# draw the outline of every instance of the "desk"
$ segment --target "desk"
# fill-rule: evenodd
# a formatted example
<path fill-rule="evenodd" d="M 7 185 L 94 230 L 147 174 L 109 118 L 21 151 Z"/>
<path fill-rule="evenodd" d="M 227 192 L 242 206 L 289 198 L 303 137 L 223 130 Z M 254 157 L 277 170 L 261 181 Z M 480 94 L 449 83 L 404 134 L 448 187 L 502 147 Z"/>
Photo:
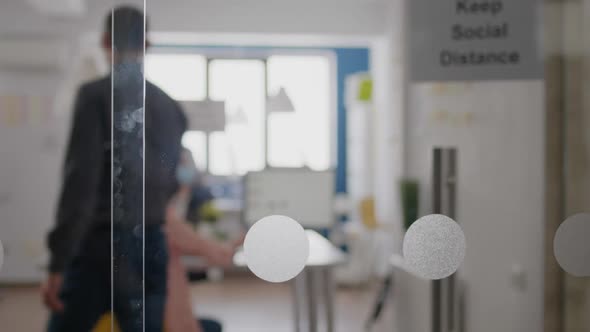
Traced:
<path fill-rule="evenodd" d="M 319 303 L 324 304 L 325 321 L 327 332 L 334 332 L 334 308 L 333 304 L 335 283 L 334 282 L 332 269 L 336 266 L 345 262 L 346 258 L 343 252 L 336 247 L 325 238 L 316 232 L 311 230 L 305 231 L 309 241 L 309 256 L 304 270 L 292 281 L 293 291 L 293 303 L 295 327 L 295 331 L 299 332 L 303 331 L 302 326 L 305 318 L 307 318 L 307 332 L 318 332 L 318 313 L 319 309 L 317 305 Z M 240 249 L 234 257 L 234 263 L 238 266 L 247 266 L 244 253 Z"/>
<path fill-rule="evenodd" d="M 398 254 L 393 254 L 390 258 L 390 263 L 391 265 L 394 269 L 398 269 L 410 274 L 418 278 L 423 279 L 422 277 L 421 277 L 412 270 L 405 262 L 403 256 L 402 256 Z"/>

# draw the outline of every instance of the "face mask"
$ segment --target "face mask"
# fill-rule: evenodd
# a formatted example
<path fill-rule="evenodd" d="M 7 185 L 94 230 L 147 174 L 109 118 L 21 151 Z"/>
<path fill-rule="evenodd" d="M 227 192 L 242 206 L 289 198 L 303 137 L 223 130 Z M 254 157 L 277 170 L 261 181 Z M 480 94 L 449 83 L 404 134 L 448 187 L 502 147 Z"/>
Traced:
<path fill-rule="evenodd" d="M 185 185 L 189 185 L 193 183 L 196 177 L 196 171 L 193 167 L 183 166 L 179 166 L 176 173 L 177 180 L 178 180 L 180 184 Z"/>

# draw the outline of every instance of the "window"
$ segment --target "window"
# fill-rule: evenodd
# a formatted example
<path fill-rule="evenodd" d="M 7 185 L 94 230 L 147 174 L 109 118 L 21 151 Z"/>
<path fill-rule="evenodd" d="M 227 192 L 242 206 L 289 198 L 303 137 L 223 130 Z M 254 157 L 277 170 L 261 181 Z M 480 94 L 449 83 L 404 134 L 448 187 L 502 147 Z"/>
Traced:
<path fill-rule="evenodd" d="M 186 148 L 191 151 L 193 155 L 193 159 L 198 169 L 204 172 L 207 168 L 208 159 L 206 146 L 207 140 L 206 134 L 204 132 L 194 131 L 189 131 L 184 134 L 182 141 L 182 145 Z"/>
<path fill-rule="evenodd" d="M 259 170 L 264 168 L 264 135 L 265 73 L 264 62 L 260 60 L 211 60 L 210 65 L 210 97 L 214 100 L 226 100 L 226 131 L 213 133 L 210 143 L 211 155 L 210 170 L 212 174 L 221 175 L 243 174 L 252 170 Z"/>
<path fill-rule="evenodd" d="M 260 170 L 267 164 L 274 167 L 298 167 L 307 166 L 316 170 L 323 170 L 331 167 L 331 83 L 330 59 L 326 56 L 312 55 L 279 55 L 253 59 L 233 59 L 211 58 L 198 54 L 151 54 L 146 58 L 146 77 L 178 100 L 210 100 L 225 101 L 227 122 L 225 131 L 207 134 L 202 132 L 187 132 L 183 140 L 183 145 L 192 151 L 198 167 L 215 175 L 243 175 L 249 171 Z M 266 98 L 277 94 L 283 88 L 293 105 L 294 112 L 266 112 Z M 268 120 L 268 157 L 265 161 L 265 124 Z"/>
<path fill-rule="evenodd" d="M 154 54 L 146 57 L 144 64 L 146 78 L 160 87 L 173 98 L 177 100 L 203 100 L 206 96 L 206 61 L 205 57 L 197 55 L 171 54 Z"/>
<path fill-rule="evenodd" d="M 306 166 L 318 170 L 324 170 L 330 167 L 330 92 L 330 66 L 329 59 L 323 56 L 271 56 L 268 60 L 268 81 L 269 95 L 276 95 L 280 88 L 284 88 L 294 107 L 295 111 L 290 113 L 269 113 L 269 165 L 277 167 L 299 167 Z"/>

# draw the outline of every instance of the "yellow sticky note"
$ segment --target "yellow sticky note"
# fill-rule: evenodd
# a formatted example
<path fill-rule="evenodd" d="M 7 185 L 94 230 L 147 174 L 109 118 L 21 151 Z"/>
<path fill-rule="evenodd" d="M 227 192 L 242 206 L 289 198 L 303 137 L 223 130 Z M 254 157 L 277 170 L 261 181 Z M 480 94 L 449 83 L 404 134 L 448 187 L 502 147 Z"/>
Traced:
<path fill-rule="evenodd" d="M 1 109 L 3 110 L 2 122 L 7 126 L 11 127 L 19 125 L 23 117 L 22 102 L 21 98 L 16 96 L 4 96 L 2 99 L 2 105 Z"/>
<path fill-rule="evenodd" d="M 362 80 L 360 84 L 359 91 L 358 100 L 368 102 L 372 100 L 372 96 L 373 84 L 372 80 L 369 78 L 367 78 Z"/>
<path fill-rule="evenodd" d="M 377 229 L 378 225 L 375 213 L 375 202 L 373 197 L 369 197 L 364 199 L 360 201 L 360 214 L 362 223 L 369 229 Z"/>

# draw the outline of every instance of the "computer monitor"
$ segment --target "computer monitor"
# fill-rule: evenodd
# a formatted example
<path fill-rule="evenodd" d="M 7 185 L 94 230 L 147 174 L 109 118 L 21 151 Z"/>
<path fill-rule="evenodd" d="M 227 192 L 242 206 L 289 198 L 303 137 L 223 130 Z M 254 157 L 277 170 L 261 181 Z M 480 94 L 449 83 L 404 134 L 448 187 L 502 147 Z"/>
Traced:
<path fill-rule="evenodd" d="M 271 215 L 284 215 L 292 218 L 300 223 L 304 228 L 315 229 L 331 228 L 334 222 L 334 211 L 333 204 L 335 185 L 333 170 L 323 171 L 314 171 L 307 168 L 273 168 L 261 171 L 248 173 L 244 180 L 244 221 L 249 226 L 264 217 Z"/>

